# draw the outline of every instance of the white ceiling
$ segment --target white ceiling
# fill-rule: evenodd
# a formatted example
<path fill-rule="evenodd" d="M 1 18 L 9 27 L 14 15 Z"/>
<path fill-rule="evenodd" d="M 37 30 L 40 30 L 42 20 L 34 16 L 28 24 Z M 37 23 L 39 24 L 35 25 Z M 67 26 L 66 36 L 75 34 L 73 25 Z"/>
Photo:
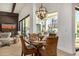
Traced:
<path fill-rule="evenodd" d="M 12 8 L 12 3 L 0 3 L 0 11 L 11 12 Z"/>
<path fill-rule="evenodd" d="M 14 13 L 18 13 L 22 11 L 21 10 L 25 5 L 25 3 L 17 3 L 15 7 Z"/>
<path fill-rule="evenodd" d="M 0 3 L 0 11 L 11 12 L 12 10 L 13 3 Z M 16 3 L 15 10 L 14 8 L 14 13 L 20 13 L 24 6 L 25 7 L 26 5 L 27 9 L 29 5 L 30 6 L 31 5 L 32 7 L 32 3 Z M 39 8 L 41 4 L 39 3 L 37 3 L 35 4 L 37 9 Z M 43 4 L 46 8 L 48 4 L 45 4 L 43 2 Z"/>
<path fill-rule="evenodd" d="M 0 3 L 0 11 L 11 12 L 12 11 L 12 7 L 13 3 Z M 14 13 L 19 13 L 23 7 L 24 5 L 24 3 L 17 3 L 15 7 Z"/>
<path fill-rule="evenodd" d="M 0 3 L 0 11 L 11 12 L 12 11 L 12 7 L 13 3 Z M 32 3 L 16 3 L 16 4 L 15 8 L 14 13 L 20 13 L 24 6 L 26 6 L 28 9 L 28 6 L 32 5 Z M 52 8 L 52 4 L 43 3 L 43 5 L 47 8 L 49 4 Z M 41 4 L 39 3 L 36 4 L 37 10 L 39 8 Z M 76 5 L 79 6 L 79 4 Z M 49 9 L 48 7 L 47 11 Z"/>

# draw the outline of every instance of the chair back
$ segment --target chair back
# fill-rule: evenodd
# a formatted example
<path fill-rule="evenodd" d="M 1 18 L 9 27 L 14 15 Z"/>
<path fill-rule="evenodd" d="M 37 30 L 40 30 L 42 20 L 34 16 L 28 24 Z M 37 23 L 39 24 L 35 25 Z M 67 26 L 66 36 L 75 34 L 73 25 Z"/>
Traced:
<path fill-rule="evenodd" d="M 45 45 L 46 54 L 48 54 L 50 56 L 56 56 L 57 54 L 57 49 L 58 37 L 55 37 L 49 36 L 46 41 L 46 47 Z"/>
<path fill-rule="evenodd" d="M 24 40 L 23 36 L 20 36 L 21 41 L 22 45 L 22 51 L 21 56 L 25 55 L 23 56 L 35 53 L 37 53 L 36 49 L 32 48 L 28 49 L 28 48 L 25 43 L 28 43 Z"/>
<path fill-rule="evenodd" d="M 22 46 L 22 50 L 26 49 L 27 47 L 26 48 L 25 42 L 23 36 L 20 36 L 20 38 Z"/>
<path fill-rule="evenodd" d="M 39 38 L 37 34 L 33 33 L 32 33 L 30 34 L 29 35 L 29 41 L 32 42 L 38 40 L 39 40 Z"/>

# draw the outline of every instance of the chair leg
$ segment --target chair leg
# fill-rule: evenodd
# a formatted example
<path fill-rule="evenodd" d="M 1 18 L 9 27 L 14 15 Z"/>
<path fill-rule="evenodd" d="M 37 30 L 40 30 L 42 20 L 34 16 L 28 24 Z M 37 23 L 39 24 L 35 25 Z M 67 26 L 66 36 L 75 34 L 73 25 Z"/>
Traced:
<path fill-rule="evenodd" d="M 23 56 L 23 52 L 22 50 L 21 56 Z"/>
<path fill-rule="evenodd" d="M 31 55 L 34 56 L 34 54 Z"/>
<path fill-rule="evenodd" d="M 26 56 L 25 53 L 24 56 Z"/>
<path fill-rule="evenodd" d="M 33 57 L 34 56 L 37 54 L 33 53 Z"/>

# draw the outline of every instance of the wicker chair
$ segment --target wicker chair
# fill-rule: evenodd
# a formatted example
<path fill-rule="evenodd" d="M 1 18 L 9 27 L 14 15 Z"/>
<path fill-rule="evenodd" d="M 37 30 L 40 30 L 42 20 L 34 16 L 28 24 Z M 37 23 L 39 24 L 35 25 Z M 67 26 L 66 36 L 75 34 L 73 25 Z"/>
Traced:
<path fill-rule="evenodd" d="M 27 48 L 28 47 L 24 44 L 26 43 L 31 44 L 29 43 L 28 42 L 24 40 L 23 36 L 20 36 L 21 41 L 22 45 L 22 51 L 21 56 L 25 55 L 23 56 L 27 55 L 32 54 L 32 55 L 37 53 L 37 52 L 36 48 L 31 47 Z"/>

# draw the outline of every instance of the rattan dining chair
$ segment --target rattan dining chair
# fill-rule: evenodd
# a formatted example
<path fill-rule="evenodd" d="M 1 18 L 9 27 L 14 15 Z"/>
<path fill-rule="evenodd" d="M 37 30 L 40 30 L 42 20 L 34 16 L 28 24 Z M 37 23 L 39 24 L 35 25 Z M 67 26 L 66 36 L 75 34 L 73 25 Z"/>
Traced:
<path fill-rule="evenodd" d="M 42 56 L 57 56 L 57 47 L 58 41 L 58 37 L 51 37 L 49 36 L 46 41 L 46 46 L 45 44 L 44 49 L 40 49 L 40 52 Z"/>
<path fill-rule="evenodd" d="M 25 55 L 23 56 L 27 55 L 32 54 L 32 57 L 34 53 L 35 55 L 37 52 L 36 48 L 34 48 L 30 46 L 29 45 L 29 49 L 25 44 L 26 43 L 30 44 L 30 43 L 24 40 L 23 36 L 20 36 L 21 41 L 22 45 L 22 51 L 21 56 Z"/>

